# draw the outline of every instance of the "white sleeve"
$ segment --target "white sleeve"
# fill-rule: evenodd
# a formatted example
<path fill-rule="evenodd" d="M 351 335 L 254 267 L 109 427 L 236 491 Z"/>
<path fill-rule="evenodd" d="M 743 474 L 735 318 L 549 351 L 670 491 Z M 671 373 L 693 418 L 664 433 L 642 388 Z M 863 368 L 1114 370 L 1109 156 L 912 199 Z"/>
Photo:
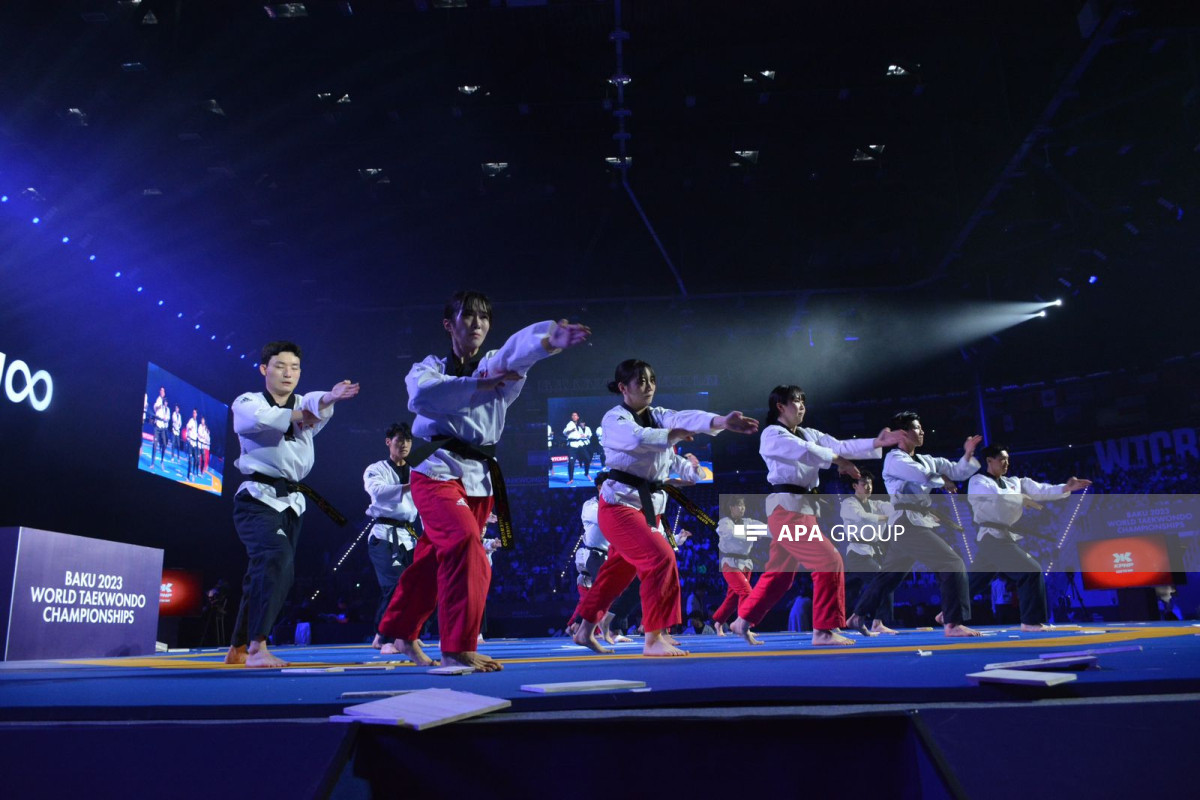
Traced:
<path fill-rule="evenodd" d="M 664 429 L 682 429 L 694 433 L 699 433 L 715 435 L 721 431 L 712 429 L 717 415 L 709 412 L 694 410 L 677 411 L 659 408 L 654 408 L 650 411 Z"/>
<path fill-rule="evenodd" d="M 623 410 L 619 413 L 612 414 L 612 419 L 607 422 L 605 429 L 605 448 L 628 453 L 644 453 L 664 451 L 669 448 L 669 430 L 665 428 L 646 428 L 636 423 L 628 412 Z"/>
<path fill-rule="evenodd" d="M 951 462 L 947 459 L 935 459 L 939 467 L 939 473 L 954 481 L 961 481 L 966 480 L 980 470 L 980 463 L 973 456 L 968 458 L 965 452 L 963 456 L 956 462 Z"/>
<path fill-rule="evenodd" d="M 1022 493 L 1041 501 L 1064 499 L 1070 495 L 1066 490 L 1066 484 L 1047 484 L 1023 477 L 1019 479 Z"/>
<path fill-rule="evenodd" d="M 514 372 L 524 376 L 531 366 L 538 361 L 560 352 L 549 345 L 549 336 L 557 327 L 557 322 L 545 321 L 528 326 L 509 337 L 499 349 L 487 354 L 480 364 L 481 368 L 486 370 L 489 375 L 498 375 L 508 372 Z"/>
<path fill-rule="evenodd" d="M 807 466 L 823 469 L 830 466 L 837 454 L 833 449 L 823 445 L 807 441 L 777 425 L 769 425 L 761 432 L 759 452 L 761 456 L 781 461 L 792 461 Z"/>
<path fill-rule="evenodd" d="M 725 546 L 735 535 L 735 525 L 731 518 L 727 517 L 723 517 L 717 522 L 716 532 L 719 538 L 719 549 L 729 549 Z"/>
<path fill-rule="evenodd" d="M 364 488 L 371 499 L 371 505 L 398 505 L 402 503 L 409 486 L 401 483 L 392 483 L 389 476 L 384 472 L 392 469 L 385 464 L 376 463 L 369 466 L 364 472 L 363 478 Z"/>
<path fill-rule="evenodd" d="M 248 393 L 240 396 L 233 405 L 234 431 L 240 435 L 250 435 L 270 430 L 274 430 L 282 433 L 286 432 L 291 422 L 291 409 L 270 406 L 260 394 Z M 193 429 L 193 422 L 190 418 L 187 424 L 189 435 Z"/>
<path fill-rule="evenodd" d="M 437 357 L 431 356 L 413 365 L 406 377 L 405 382 L 409 397 L 408 409 L 418 415 L 441 414 L 457 411 L 465 411 L 478 403 L 471 402 L 479 392 L 479 379 L 472 377 L 458 377 L 445 374 Z"/>
<path fill-rule="evenodd" d="M 1001 518 L 996 509 L 999 493 L 998 488 L 994 481 L 982 474 L 977 474 L 969 478 L 967 500 L 973 511 L 973 515 L 977 520 L 984 519 L 991 521 L 997 521 Z"/>
<path fill-rule="evenodd" d="M 581 521 L 585 527 L 589 525 L 598 525 L 598 503 L 585 502 L 581 510 Z"/>
<path fill-rule="evenodd" d="M 319 403 L 325 393 L 324 391 L 316 391 L 305 394 L 301 397 L 298 407 L 319 417 L 319 421 L 310 428 L 314 436 L 321 431 L 332 417 L 334 413 L 334 402 L 322 409 Z"/>
<path fill-rule="evenodd" d="M 861 504 L 854 496 L 841 500 L 841 518 L 844 523 L 860 525 L 877 522 L 873 514 L 869 520 L 867 517 L 868 512 L 864 510 Z"/>
<path fill-rule="evenodd" d="M 677 454 L 672 454 L 672 465 L 671 469 L 679 475 L 682 482 L 691 485 L 697 483 L 700 477 L 698 467 L 692 464 L 690 460 Z"/>
<path fill-rule="evenodd" d="M 877 459 L 882 457 L 882 448 L 874 446 L 874 438 L 861 438 L 845 440 L 841 440 L 819 431 L 813 430 L 819 444 L 834 451 L 838 456 L 854 460 Z"/>

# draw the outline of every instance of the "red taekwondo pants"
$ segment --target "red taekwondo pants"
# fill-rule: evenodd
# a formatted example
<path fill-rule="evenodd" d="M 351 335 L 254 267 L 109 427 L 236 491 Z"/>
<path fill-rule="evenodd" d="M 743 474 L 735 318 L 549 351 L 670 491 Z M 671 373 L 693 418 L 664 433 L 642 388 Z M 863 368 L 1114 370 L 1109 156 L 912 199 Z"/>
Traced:
<path fill-rule="evenodd" d="M 418 638 L 422 627 L 436 607 L 439 613 L 440 647 L 443 653 L 475 652 L 491 575 L 491 569 L 481 542 L 481 536 L 492 508 L 493 497 L 468 497 L 461 482 L 457 480 L 438 481 L 413 471 L 411 477 L 413 498 L 423 523 L 424 533 L 417 541 L 412 564 L 405 570 L 380 623 L 379 630 L 390 637 L 411 641 Z"/>
<path fill-rule="evenodd" d="M 749 597 L 742 601 L 739 608 L 740 616 L 753 625 L 758 624 L 766 614 L 784 595 L 794 582 L 796 566 L 800 565 L 813 573 L 813 626 L 819 630 L 829 630 L 845 626 L 844 568 L 841 556 L 827 536 L 809 541 L 809 534 L 818 527 L 815 516 L 796 514 L 778 506 L 767 521 L 772 536 L 769 560 L 764 573 L 759 579 Z M 791 536 L 780 540 L 784 525 L 788 527 Z"/>
<path fill-rule="evenodd" d="M 600 622 L 616 599 L 632 581 L 635 575 L 641 580 L 640 593 L 643 614 L 642 625 L 647 632 L 665 629 L 681 622 L 679 574 L 675 554 L 663 535 L 650 528 L 641 510 L 619 504 L 610 504 L 600 497 L 598 518 L 601 530 L 610 543 L 608 556 L 588 593 L 581 600 L 575 613 L 592 624 Z"/>
<path fill-rule="evenodd" d="M 728 587 L 727 592 L 722 603 L 713 614 L 713 621 L 721 623 L 727 623 L 737 615 L 740 602 L 751 594 L 751 585 L 749 579 L 752 570 L 737 570 L 727 567 L 722 567 L 721 571 Z"/>

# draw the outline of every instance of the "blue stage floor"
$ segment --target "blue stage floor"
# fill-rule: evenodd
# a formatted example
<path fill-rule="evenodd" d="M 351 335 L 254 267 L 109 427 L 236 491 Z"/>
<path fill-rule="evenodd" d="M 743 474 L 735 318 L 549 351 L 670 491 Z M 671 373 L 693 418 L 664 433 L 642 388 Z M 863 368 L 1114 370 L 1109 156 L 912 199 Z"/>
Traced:
<path fill-rule="evenodd" d="M 640 655 L 641 640 L 618 646 L 614 655 L 596 655 L 563 639 L 493 640 L 479 649 L 501 660 L 506 668 L 499 673 L 438 676 L 362 645 L 287 647 L 273 651 L 293 664 L 289 670 L 257 670 L 222 665 L 223 651 L 209 650 L 141 657 L 18 662 L 0 665 L 0 720 L 238 719 L 327 716 L 359 700 L 342 698 L 344 693 L 445 687 L 512 700 L 512 712 L 680 707 L 1019 701 L 1031 699 L 1105 697 L 1200 692 L 1200 626 L 1184 623 L 1123 623 L 1029 634 L 1002 627 L 984 628 L 984 638 L 947 640 L 938 630 L 864 639 L 849 647 L 813 647 L 807 634 L 763 634 L 764 645 L 752 648 L 736 637 L 680 636 L 691 657 L 651 660 Z M 1140 650 L 1100 653 L 1099 669 L 1078 672 L 1076 681 L 1054 687 L 974 686 L 964 677 L 990 663 L 1039 657 L 1043 653 L 1132 647 Z M 540 695 L 520 690 L 523 684 L 595 680 L 600 678 L 645 681 L 645 690 Z M 430 643 L 426 652 L 437 658 L 437 643 Z"/>

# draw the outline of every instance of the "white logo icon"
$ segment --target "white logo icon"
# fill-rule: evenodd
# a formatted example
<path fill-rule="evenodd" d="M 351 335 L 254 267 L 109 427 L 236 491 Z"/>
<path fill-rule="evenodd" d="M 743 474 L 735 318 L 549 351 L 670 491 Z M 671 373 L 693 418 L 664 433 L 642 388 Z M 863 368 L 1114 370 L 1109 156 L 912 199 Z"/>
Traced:
<path fill-rule="evenodd" d="M 38 411 L 43 411 L 49 406 L 53 391 L 52 377 L 44 370 L 31 371 L 27 363 L 17 358 L 7 363 L 7 355 L 0 351 L 0 375 L 3 375 L 3 385 L 4 391 L 10 401 L 18 404 L 28 399 L 31 406 Z M 34 391 L 40 382 L 42 391 Z"/>
<path fill-rule="evenodd" d="M 1124 565 L 1132 565 L 1133 561 L 1131 552 L 1126 552 L 1124 553 L 1113 553 L 1114 562 L 1114 566 L 1117 567 Z"/>
<path fill-rule="evenodd" d="M 734 522 L 734 536 L 752 542 L 769 537 L 769 529 L 766 524 L 758 523 L 747 524 L 740 522 Z"/>

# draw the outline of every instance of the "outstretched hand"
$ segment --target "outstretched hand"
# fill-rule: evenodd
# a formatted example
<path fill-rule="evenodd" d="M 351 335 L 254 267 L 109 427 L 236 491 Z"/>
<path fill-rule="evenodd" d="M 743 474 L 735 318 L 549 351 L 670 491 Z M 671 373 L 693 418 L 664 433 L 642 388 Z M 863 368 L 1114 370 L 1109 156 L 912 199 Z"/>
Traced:
<path fill-rule="evenodd" d="M 885 427 L 880 432 L 875 439 L 873 443 L 874 447 L 880 448 L 903 445 L 907 441 L 906 430 L 900 430 L 893 431 L 889 428 Z"/>
<path fill-rule="evenodd" d="M 360 387 L 359 383 L 353 383 L 347 379 L 334 385 L 332 389 L 321 397 L 319 404 L 322 409 L 342 400 L 353 398 L 359 393 Z"/>
<path fill-rule="evenodd" d="M 974 435 L 966 439 L 964 443 L 964 451 L 967 458 L 971 458 L 977 446 L 982 442 L 982 435 Z"/>
<path fill-rule="evenodd" d="M 694 437 L 692 432 L 682 428 L 676 428 L 670 430 L 668 434 L 668 443 L 673 446 L 676 443 L 684 441 L 692 441 Z"/>
<path fill-rule="evenodd" d="M 757 432 L 759 428 L 759 424 L 757 420 L 753 418 L 745 416 L 739 411 L 734 410 L 722 417 L 717 417 L 718 429 L 728 430 L 736 433 L 747 434 L 751 434 Z"/>
<path fill-rule="evenodd" d="M 1072 492 L 1092 486 L 1092 481 L 1087 479 L 1082 479 L 1072 476 L 1066 484 L 1066 492 Z"/>
<path fill-rule="evenodd" d="M 328 394 L 333 396 L 333 402 L 355 397 L 360 392 L 360 384 L 351 382 L 350 380 L 344 380 L 334 385 Z"/>
<path fill-rule="evenodd" d="M 861 472 L 853 462 L 841 456 L 836 456 L 833 461 L 838 467 L 838 471 L 840 475 L 847 476 L 857 481 L 861 478 Z"/>
<path fill-rule="evenodd" d="M 565 349 L 585 342 L 591 336 L 591 329 L 585 325 L 578 323 L 569 323 L 566 319 L 558 321 L 548 336 L 548 342 L 554 349 Z"/>

